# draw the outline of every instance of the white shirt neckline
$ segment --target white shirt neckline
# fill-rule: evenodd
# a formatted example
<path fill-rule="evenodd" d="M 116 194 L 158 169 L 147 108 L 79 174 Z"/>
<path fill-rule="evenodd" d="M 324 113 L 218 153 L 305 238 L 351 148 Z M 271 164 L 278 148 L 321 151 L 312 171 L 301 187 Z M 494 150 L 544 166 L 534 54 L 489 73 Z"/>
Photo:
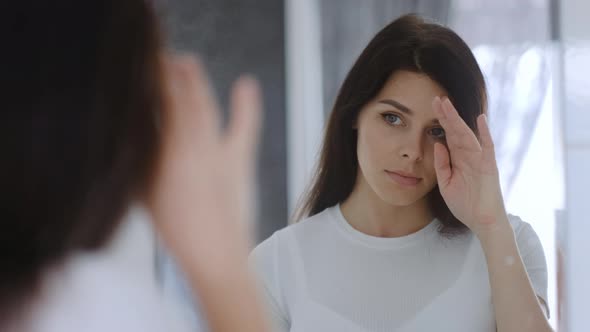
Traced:
<path fill-rule="evenodd" d="M 388 238 L 372 236 L 362 232 L 354 228 L 350 224 L 345 218 L 342 213 L 340 204 L 335 205 L 335 206 L 328 208 L 328 212 L 334 218 L 330 218 L 335 221 L 338 229 L 342 231 L 344 235 L 367 247 L 378 249 L 394 249 L 409 246 L 409 245 L 422 243 L 425 239 L 430 238 L 437 234 L 441 222 L 435 218 L 427 225 L 416 232 L 405 236 Z"/>

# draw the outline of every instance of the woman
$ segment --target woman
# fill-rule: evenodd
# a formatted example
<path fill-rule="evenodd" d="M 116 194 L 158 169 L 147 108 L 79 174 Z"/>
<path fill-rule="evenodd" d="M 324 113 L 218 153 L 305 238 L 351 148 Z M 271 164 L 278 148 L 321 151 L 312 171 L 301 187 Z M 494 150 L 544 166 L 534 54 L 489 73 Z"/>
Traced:
<path fill-rule="evenodd" d="M 276 331 L 502 331 L 549 331 L 550 327 L 544 314 L 547 282 L 546 265 L 539 239 L 528 223 L 506 214 L 500 189 L 492 139 L 486 121 L 486 90 L 483 76 L 469 47 L 449 28 L 426 22 L 417 16 L 407 15 L 389 24 L 373 38 L 353 66 L 340 89 L 327 126 L 317 174 L 302 206 L 306 219 L 277 232 L 257 247 L 252 256 L 263 283 Z"/>
<path fill-rule="evenodd" d="M 143 0 L 76 1 L 62 0 L 47 2 L 9 2 L 2 7 L 3 36 L 2 73 L 3 131 L 8 139 L 3 157 L 1 177 L 3 186 L 0 290 L 0 331 L 187 331 L 186 327 L 165 304 L 151 271 L 139 271 L 128 266 L 133 261 L 121 259 L 117 254 L 121 233 L 133 219 L 150 217 L 159 236 L 178 261 L 198 297 L 211 331 L 265 331 L 267 327 L 247 265 L 248 241 L 244 228 L 251 214 L 249 198 L 260 114 L 260 98 L 256 83 L 246 76 L 236 83 L 231 99 L 233 114 L 227 133 L 220 133 L 219 116 L 202 68 L 192 57 L 165 55 L 152 8 Z"/>

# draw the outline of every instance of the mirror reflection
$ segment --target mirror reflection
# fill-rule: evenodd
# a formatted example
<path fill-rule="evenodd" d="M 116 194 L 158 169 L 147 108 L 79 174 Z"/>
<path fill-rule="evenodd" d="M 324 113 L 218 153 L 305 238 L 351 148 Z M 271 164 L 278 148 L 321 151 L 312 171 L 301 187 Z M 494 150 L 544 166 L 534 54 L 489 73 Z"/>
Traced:
<path fill-rule="evenodd" d="M 43 5 L 12 3 L 4 10 L 7 52 L 2 53 L 7 88 L 3 94 L 10 119 L 2 123 L 11 138 L 2 176 L 11 193 L 4 203 L 3 272 L 0 282 L 0 331 L 431 331 L 563 331 L 582 322 L 573 314 L 580 304 L 565 296 L 581 283 L 571 274 L 575 253 L 564 244 L 577 242 L 567 213 L 577 213 L 571 180 L 583 158 L 577 154 L 585 134 L 572 124 L 572 95 L 579 96 L 579 85 L 564 82 L 574 76 L 568 61 L 582 58 L 562 45 L 563 16 L 575 6 L 549 0 L 511 1 L 453 0 L 395 1 L 313 0 L 259 1 L 255 4 L 221 0 L 96 2 L 80 3 L 65 0 Z M 578 277 L 587 273 L 576 264 Z"/>
<path fill-rule="evenodd" d="M 467 44 L 453 30 L 412 15 L 404 15 L 385 25 L 362 50 L 337 90 L 334 105 L 327 117 L 317 168 L 308 191 L 304 194 L 295 224 L 281 230 L 263 242 L 254 250 L 253 257 L 264 284 L 277 330 L 404 331 L 439 329 L 453 331 L 482 330 L 548 330 L 547 269 L 542 243 L 531 224 L 508 213 L 504 202 L 492 131 L 486 118 L 491 113 L 485 79 L 477 60 Z M 539 106 L 541 99 L 523 107 L 522 116 Z M 544 96 L 546 87 L 538 94 Z"/>

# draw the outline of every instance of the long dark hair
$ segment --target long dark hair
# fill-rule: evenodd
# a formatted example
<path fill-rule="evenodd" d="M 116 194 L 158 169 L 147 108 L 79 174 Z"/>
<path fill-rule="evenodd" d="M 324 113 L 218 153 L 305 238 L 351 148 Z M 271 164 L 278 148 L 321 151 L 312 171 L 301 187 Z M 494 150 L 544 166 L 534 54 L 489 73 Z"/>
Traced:
<path fill-rule="evenodd" d="M 470 49 L 458 35 L 448 28 L 434 23 L 430 23 L 415 15 L 405 15 L 394 21 L 378 32 L 361 54 L 346 77 L 339 91 L 326 128 L 320 159 L 312 184 L 297 213 L 296 220 L 316 214 L 329 207 L 342 202 L 351 194 L 357 177 L 358 162 L 356 153 L 357 145 L 357 135 L 353 125 L 364 105 L 374 98 L 394 72 L 404 70 L 425 74 L 444 88 L 448 93 L 450 99 L 467 125 L 477 134 L 476 117 L 485 112 L 487 100 L 485 82 L 481 71 Z M 437 186 L 429 194 L 429 203 L 433 213 L 442 223 L 441 233 L 453 234 L 463 232 L 467 227 L 452 215 L 443 199 Z"/>
<path fill-rule="evenodd" d="M 154 12 L 146 0 L 105 0 L 97 1 L 58 0 L 54 1 L 9 1 L 1 10 L 3 29 L 1 60 L 3 85 L 1 102 L 3 110 L 2 132 L 8 133 L 8 147 L 3 153 L 1 174 L 3 195 L 0 237 L 0 327 L 21 312 L 39 288 L 42 274 L 48 268 L 60 263 L 70 252 L 97 249 L 107 242 L 117 227 L 129 203 L 143 194 L 149 184 L 158 150 L 159 140 L 156 121 L 163 103 L 161 86 L 160 40 Z"/>

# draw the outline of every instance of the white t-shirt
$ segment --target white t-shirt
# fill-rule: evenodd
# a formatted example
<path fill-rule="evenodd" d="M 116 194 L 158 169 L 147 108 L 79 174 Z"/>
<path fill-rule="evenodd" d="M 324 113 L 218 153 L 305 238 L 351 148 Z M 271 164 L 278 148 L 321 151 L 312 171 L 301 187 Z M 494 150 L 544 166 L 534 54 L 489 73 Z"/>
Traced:
<path fill-rule="evenodd" d="M 187 319 L 186 308 L 181 308 L 170 298 L 165 296 L 155 277 L 154 256 L 154 235 L 150 226 L 148 217 L 141 208 L 133 207 L 116 235 L 109 245 L 95 252 L 73 254 L 61 265 L 55 267 L 44 275 L 41 291 L 33 302 L 29 313 L 25 313 L 24 321 L 17 322 L 14 331 L 27 332 L 140 332 L 175 332 L 196 331 Z M 13 331 L 8 327 L 9 332 Z"/>
<path fill-rule="evenodd" d="M 427 226 L 414 234 L 397 238 L 380 238 L 367 235 L 353 228 L 344 218 L 339 206 L 334 206 L 312 217 L 278 231 L 254 249 L 251 258 L 261 280 L 261 287 L 267 296 L 269 309 L 277 331 L 305 332 L 326 331 L 350 332 L 411 331 L 494 332 L 496 328 L 485 256 L 477 238 L 470 232 L 451 238 L 443 237 L 437 232 L 440 222 L 436 219 Z M 515 232 L 519 249 L 535 292 L 547 303 L 547 271 L 545 258 L 539 238 L 529 224 L 511 215 L 510 222 Z"/>

